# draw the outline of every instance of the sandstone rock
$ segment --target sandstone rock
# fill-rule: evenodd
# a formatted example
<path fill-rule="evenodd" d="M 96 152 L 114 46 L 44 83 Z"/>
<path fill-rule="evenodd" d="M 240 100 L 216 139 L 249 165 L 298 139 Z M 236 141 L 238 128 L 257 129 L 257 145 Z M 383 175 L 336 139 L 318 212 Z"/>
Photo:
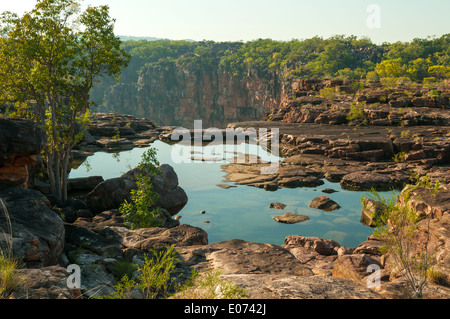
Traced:
<path fill-rule="evenodd" d="M 208 237 L 206 232 L 199 228 L 198 228 L 183 224 L 177 227 L 168 229 L 162 228 L 154 228 L 140 229 L 124 232 L 120 234 L 122 237 L 122 245 L 128 248 L 138 249 L 145 252 L 150 252 L 154 249 L 159 249 L 164 248 L 168 245 L 186 246 L 203 245 L 208 245 Z"/>
<path fill-rule="evenodd" d="M 387 191 L 394 187 L 399 187 L 398 182 L 387 175 L 364 171 L 347 174 L 343 177 L 341 181 L 341 185 L 343 189 L 350 190 L 357 190 L 361 191 L 370 190 L 373 188 L 379 191 Z"/>
<path fill-rule="evenodd" d="M 86 226 L 86 223 L 82 223 L 69 224 L 65 224 L 66 238 L 66 243 L 72 245 L 76 247 L 81 247 L 97 254 L 101 255 L 109 251 L 114 250 L 119 251 L 121 248 L 121 237 L 114 234 L 111 236 L 103 236 L 99 234 L 100 230 L 93 225 Z M 87 227 L 93 227 L 90 229 Z"/>
<path fill-rule="evenodd" d="M 441 189 L 437 192 L 430 188 L 426 188 L 422 187 L 412 189 L 413 186 L 407 186 L 402 192 L 398 198 L 399 202 L 405 204 L 408 196 L 412 197 L 406 202 L 410 207 L 416 210 L 420 214 L 432 218 L 440 218 L 446 213 L 450 213 L 450 190 L 446 189 Z"/>
<path fill-rule="evenodd" d="M 326 196 L 321 196 L 312 200 L 312 201 L 308 207 L 320 209 L 326 211 L 331 211 L 335 210 L 340 209 L 340 205 L 339 205 L 335 202 Z"/>
<path fill-rule="evenodd" d="M 297 247 L 303 247 L 314 251 L 321 255 L 328 256 L 337 255 L 337 251 L 341 246 L 336 242 L 332 240 L 318 238 L 316 237 L 306 237 L 298 235 L 292 235 L 294 236 L 289 236 L 285 238 L 285 243 L 284 247 L 291 249 Z"/>
<path fill-rule="evenodd" d="M 6 212 L 0 206 L 0 248 L 5 253 L 11 253 L 4 251 L 8 241 L 12 240 L 12 251 L 13 257 L 24 262 L 29 268 L 51 266 L 57 264 L 63 252 L 65 232 L 62 219 L 53 211 L 49 209 L 50 204 L 45 196 L 37 191 L 18 188 L 6 188 L 0 191 L 0 198 L 5 203 Z M 9 221 L 5 217 L 4 213 L 8 214 L 11 221 L 11 226 L 12 234 L 9 230 Z"/>
<path fill-rule="evenodd" d="M 362 210 L 361 223 L 370 227 L 377 227 L 377 223 L 381 222 L 380 221 L 379 218 L 384 212 L 386 207 L 385 204 L 379 201 L 374 200 L 370 199 L 364 197 L 363 199 L 362 197 Z"/>
<path fill-rule="evenodd" d="M 99 184 L 93 191 L 88 194 L 86 202 L 93 213 L 100 213 L 112 209 L 116 209 L 120 207 L 122 203 L 126 200 L 130 201 L 130 191 L 136 187 L 136 175 L 141 172 L 136 168 L 119 177 L 107 180 Z M 185 192 L 178 184 L 178 178 L 174 170 L 170 165 L 165 164 L 158 167 L 160 174 L 152 177 L 153 191 L 159 194 L 159 200 L 154 204 L 165 209 L 173 216 L 177 214 L 186 204 L 188 200 Z"/>
<path fill-rule="evenodd" d="M 353 252 L 353 254 L 362 254 L 373 255 L 377 255 L 381 256 L 382 255 L 380 249 L 382 247 L 386 245 L 382 242 L 373 238 L 369 237 L 366 241 L 360 244 Z"/>
<path fill-rule="evenodd" d="M 67 285 L 67 279 L 69 274 L 65 268 L 57 266 L 48 267 L 37 269 L 22 269 L 18 270 L 20 285 L 18 288 L 13 294 L 12 299 L 25 299 L 38 300 L 47 299 L 82 299 L 82 293 L 80 289 L 69 289 Z"/>
<path fill-rule="evenodd" d="M 273 219 L 278 222 L 288 224 L 294 224 L 299 223 L 310 220 L 311 219 L 307 216 L 301 215 L 294 213 L 287 213 L 282 215 L 276 216 L 274 216 Z"/>
<path fill-rule="evenodd" d="M 286 249 L 276 245 L 267 244 L 253 243 L 235 239 L 235 240 L 228 241 L 210 244 L 206 249 L 206 258 L 215 269 L 221 269 L 224 275 L 231 274 L 277 274 L 303 276 L 310 276 L 314 274 L 299 261 Z"/>
<path fill-rule="evenodd" d="M 275 203 L 272 203 L 268 206 L 271 208 L 279 209 L 283 210 L 286 206 L 285 204 L 277 202 L 273 202 Z"/>
<path fill-rule="evenodd" d="M 81 178 L 68 179 L 68 191 L 71 192 L 80 192 L 78 191 L 88 192 L 92 191 L 97 185 L 104 181 L 103 177 L 101 176 L 89 176 L 91 177 Z"/>
<path fill-rule="evenodd" d="M 220 276 L 225 280 L 231 280 L 234 284 L 239 285 L 247 292 L 247 298 L 252 299 L 347 299 L 381 299 L 384 297 L 362 285 L 354 283 L 350 280 L 346 279 L 322 276 L 285 276 L 266 274 L 231 274 Z"/>
<path fill-rule="evenodd" d="M 44 132 L 32 121 L 23 119 L 0 116 L 0 188 L 19 186 L 24 187 L 32 187 L 34 183 L 34 179 L 31 173 L 30 167 L 34 166 L 43 147 L 44 141 Z"/>
<path fill-rule="evenodd" d="M 357 283 L 366 284 L 365 279 L 368 276 L 372 274 L 368 270 L 369 265 L 375 265 L 381 268 L 380 259 L 375 256 L 371 255 L 363 254 L 353 254 L 351 255 L 343 255 L 338 257 L 334 264 L 333 273 L 333 277 L 337 277 L 344 278 L 352 280 Z"/>

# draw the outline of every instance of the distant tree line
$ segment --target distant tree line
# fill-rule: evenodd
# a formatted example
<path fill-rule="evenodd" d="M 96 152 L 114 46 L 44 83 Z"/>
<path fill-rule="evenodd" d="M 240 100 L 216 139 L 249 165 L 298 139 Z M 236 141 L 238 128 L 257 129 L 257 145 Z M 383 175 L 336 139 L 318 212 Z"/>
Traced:
<path fill-rule="evenodd" d="M 362 79 L 377 81 L 381 78 L 393 78 L 404 77 L 414 81 L 420 81 L 434 79 L 438 80 L 450 77 L 450 33 L 437 38 L 415 39 L 410 42 L 402 42 L 375 44 L 369 39 L 338 35 L 327 39 L 316 37 L 304 40 L 278 41 L 267 39 L 260 39 L 248 42 L 180 41 L 163 40 L 151 41 L 125 41 L 122 48 L 132 56 L 128 69 L 123 69 L 121 82 L 136 82 L 140 71 L 145 67 L 168 69 L 168 65 L 174 64 L 191 72 L 200 72 L 211 70 L 230 73 L 238 77 L 244 77 L 252 74 L 261 77 L 274 74 L 287 81 L 293 78 L 329 78 Z"/>

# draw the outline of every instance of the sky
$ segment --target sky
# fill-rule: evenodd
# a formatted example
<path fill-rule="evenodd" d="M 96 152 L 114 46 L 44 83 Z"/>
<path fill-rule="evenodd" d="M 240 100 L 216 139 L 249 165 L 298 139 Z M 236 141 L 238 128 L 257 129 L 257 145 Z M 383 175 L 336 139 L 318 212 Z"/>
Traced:
<path fill-rule="evenodd" d="M 316 36 L 326 38 L 336 35 L 354 35 L 358 37 L 366 36 L 376 43 L 403 41 L 409 41 L 415 38 L 437 37 L 450 32 L 450 0 L 444 0 L 315 0 L 137 0 L 80 0 L 83 6 L 109 5 L 111 17 L 116 18 L 115 31 L 116 35 L 163 38 L 176 40 L 187 39 L 199 41 L 203 40 L 224 41 L 249 41 L 261 38 L 269 38 L 286 42 L 292 39 L 306 39 Z M 33 9 L 37 0 L 0 0 L 0 12 L 9 11 L 20 14 Z"/>

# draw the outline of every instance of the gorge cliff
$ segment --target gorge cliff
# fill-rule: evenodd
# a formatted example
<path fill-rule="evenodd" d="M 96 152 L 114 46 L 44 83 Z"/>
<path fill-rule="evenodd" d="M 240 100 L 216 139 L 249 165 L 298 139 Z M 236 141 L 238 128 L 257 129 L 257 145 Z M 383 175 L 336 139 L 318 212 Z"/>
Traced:
<path fill-rule="evenodd" d="M 282 98 L 283 88 L 276 74 L 272 74 L 268 77 L 261 77 L 250 72 L 244 77 L 235 77 L 231 73 L 221 71 L 217 69 L 206 69 L 193 72 L 172 63 L 163 68 L 145 66 L 141 71 L 136 83 L 111 83 L 98 90 L 98 98 L 101 102 L 97 101 L 97 110 L 101 112 L 111 111 L 153 119 L 159 125 L 181 126 L 189 128 L 193 127 L 194 120 L 203 120 L 203 126 L 223 128 L 230 122 L 243 121 L 249 121 L 261 119 L 274 108 L 278 106 Z"/>

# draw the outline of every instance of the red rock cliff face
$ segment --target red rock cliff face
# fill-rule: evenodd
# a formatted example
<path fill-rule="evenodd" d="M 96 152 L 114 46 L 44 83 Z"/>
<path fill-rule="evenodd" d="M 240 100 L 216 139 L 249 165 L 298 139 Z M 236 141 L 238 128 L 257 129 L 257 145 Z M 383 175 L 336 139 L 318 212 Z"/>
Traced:
<path fill-rule="evenodd" d="M 192 128 L 195 120 L 203 120 L 203 127 L 213 127 L 224 128 L 229 122 L 260 120 L 268 113 L 279 104 L 282 98 L 282 88 L 276 75 L 265 78 L 250 74 L 243 78 L 235 77 L 228 73 L 222 73 L 217 70 L 206 70 L 191 72 L 172 65 L 164 69 L 146 68 L 141 73 L 137 84 L 118 84 L 106 90 L 102 104 L 98 110 L 102 112 L 111 111 L 148 118 L 156 121 L 158 125 L 172 125 Z"/>
<path fill-rule="evenodd" d="M 34 181 L 32 173 L 32 169 L 42 149 L 44 141 L 44 133 L 35 123 L 29 120 L 0 116 L 0 188 L 10 187 L 14 187 L 18 186 L 27 188 L 33 186 Z"/>

